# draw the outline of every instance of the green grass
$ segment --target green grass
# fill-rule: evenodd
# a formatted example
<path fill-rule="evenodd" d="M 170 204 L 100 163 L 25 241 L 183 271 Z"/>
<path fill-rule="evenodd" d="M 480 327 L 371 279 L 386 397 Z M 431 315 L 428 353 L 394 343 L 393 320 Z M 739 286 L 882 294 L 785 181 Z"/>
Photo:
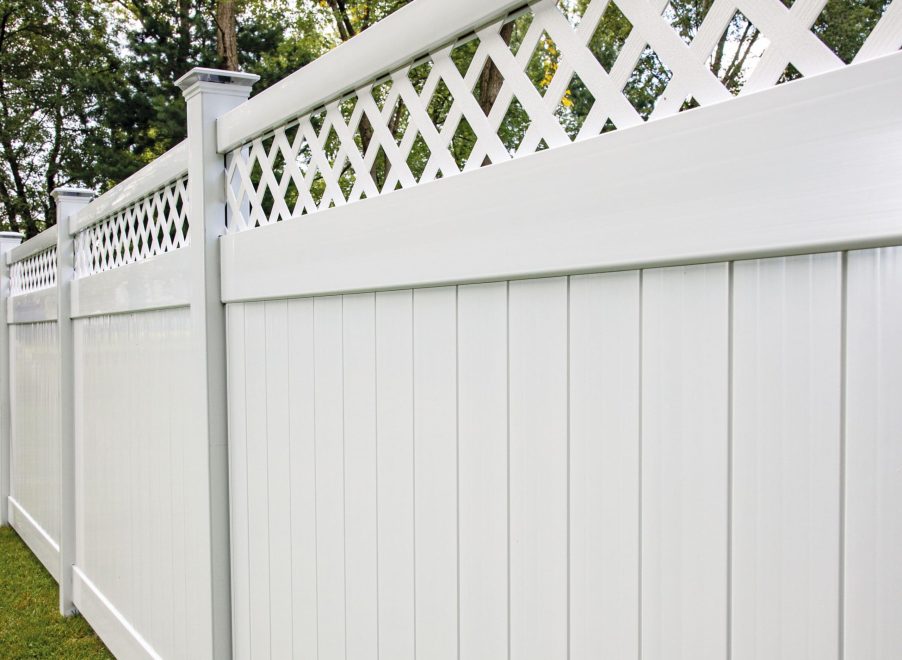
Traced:
<path fill-rule="evenodd" d="M 59 614 L 57 584 L 11 527 L 0 527 L 0 658 L 20 660 L 43 658 L 83 660 L 113 657 L 81 616 L 65 618 Z"/>

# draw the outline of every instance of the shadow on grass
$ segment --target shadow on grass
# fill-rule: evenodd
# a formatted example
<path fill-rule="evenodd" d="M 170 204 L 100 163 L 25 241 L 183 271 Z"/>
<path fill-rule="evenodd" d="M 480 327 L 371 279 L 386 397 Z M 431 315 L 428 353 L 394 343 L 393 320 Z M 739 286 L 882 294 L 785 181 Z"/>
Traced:
<path fill-rule="evenodd" d="M 58 613 L 58 591 L 56 582 L 11 527 L 0 527 L 0 658 L 21 660 L 42 658 L 89 660 L 113 657 L 81 616 L 66 618 Z"/>

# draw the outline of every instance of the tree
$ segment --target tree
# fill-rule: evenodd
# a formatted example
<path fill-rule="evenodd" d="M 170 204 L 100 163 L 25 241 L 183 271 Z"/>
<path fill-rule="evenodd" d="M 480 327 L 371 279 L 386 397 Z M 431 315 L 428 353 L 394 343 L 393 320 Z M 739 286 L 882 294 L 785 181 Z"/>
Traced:
<path fill-rule="evenodd" d="M 218 0 L 215 15 L 216 19 L 217 53 L 219 60 L 219 68 L 233 71 L 237 71 L 239 66 L 238 49 L 238 36 L 236 10 L 236 0 Z"/>
<path fill-rule="evenodd" d="M 107 37 L 106 18 L 91 6 L 71 0 L 0 0 L 0 200 L 5 228 L 32 236 L 55 221 L 55 206 L 47 193 L 55 187 L 74 184 L 97 185 L 101 155 L 93 148 L 100 139 L 99 98 L 116 75 L 116 59 Z"/>

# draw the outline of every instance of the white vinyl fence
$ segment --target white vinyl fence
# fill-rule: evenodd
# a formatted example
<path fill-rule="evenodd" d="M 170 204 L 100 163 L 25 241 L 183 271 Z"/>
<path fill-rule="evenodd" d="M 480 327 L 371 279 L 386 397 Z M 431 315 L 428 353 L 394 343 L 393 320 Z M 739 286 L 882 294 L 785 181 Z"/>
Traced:
<path fill-rule="evenodd" d="M 114 653 L 122 658 L 479 659 L 894 660 L 902 656 L 902 55 L 902 0 L 888 3 L 849 67 L 817 36 L 825 0 L 715 2 L 694 35 L 677 33 L 665 1 L 625 0 L 582 3 L 418 0 L 249 101 L 251 75 L 197 68 L 178 81 L 188 103 L 188 140 L 104 195 L 58 189 L 58 225 L 19 246 L 17 236 L 2 235 L 3 367 L 0 371 L 1 511 L 59 582 L 61 611 L 80 610 Z M 738 12 L 767 38 L 736 97 L 710 68 L 709 55 Z M 650 50 L 669 73 L 665 87 L 648 113 L 636 108 L 628 91 L 649 78 L 635 72 Z M 615 5 L 631 26 L 612 62 L 601 62 L 592 41 Z M 472 92 L 490 61 L 504 80 L 491 108 L 482 108 Z M 526 71 L 539 49 L 556 57 L 540 90 Z M 595 100 L 584 117 L 563 103 L 577 79 Z M 503 128 L 515 106 L 523 128 L 514 145 Z"/>

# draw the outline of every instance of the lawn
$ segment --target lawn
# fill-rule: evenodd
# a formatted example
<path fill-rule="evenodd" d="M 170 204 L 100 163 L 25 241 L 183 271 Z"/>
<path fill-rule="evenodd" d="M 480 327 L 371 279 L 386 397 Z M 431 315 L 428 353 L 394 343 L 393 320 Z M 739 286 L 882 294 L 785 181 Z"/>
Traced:
<path fill-rule="evenodd" d="M 0 658 L 21 660 L 43 658 L 88 660 L 113 657 L 81 616 L 63 618 L 58 612 L 58 589 L 54 580 L 10 527 L 0 527 Z"/>

